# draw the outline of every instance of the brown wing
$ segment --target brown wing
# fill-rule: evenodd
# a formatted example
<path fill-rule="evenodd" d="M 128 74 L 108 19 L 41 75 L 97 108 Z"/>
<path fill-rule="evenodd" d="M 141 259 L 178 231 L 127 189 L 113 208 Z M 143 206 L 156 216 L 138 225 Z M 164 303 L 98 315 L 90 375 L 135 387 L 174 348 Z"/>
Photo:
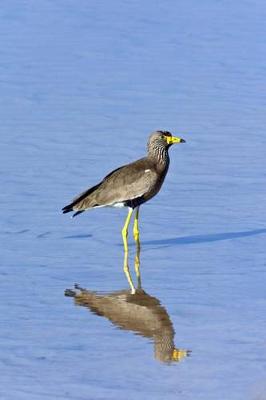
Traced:
<path fill-rule="evenodd" d="M 147 159 L 142 159 L 122 167 L 107 176 L 102 182 L 98 189 L 94 192 L 97 201 L 99 205 L 110 205 L 119 202 L 123 202 L 135 199 L 149 193 L 156 184 L 157 179 L 157 175 L 153 167 L 147 163 Z"/>
<path fill-rule="evenodd" d="M 74 199 L 72 203 L 65 207 L 64 206 L 63 212 L 76 211 L 82 211 L 92 207 L 101 206 L 112 205 L 116 203 L 124 202 L 135 199 L 144 195 L 151 193 L 156 185 L 158 178 L 153 166 L 144 158 L 130 164 L 121 167 L 113 171 L 109 174 L 97 185 L 82 193 Z"/>

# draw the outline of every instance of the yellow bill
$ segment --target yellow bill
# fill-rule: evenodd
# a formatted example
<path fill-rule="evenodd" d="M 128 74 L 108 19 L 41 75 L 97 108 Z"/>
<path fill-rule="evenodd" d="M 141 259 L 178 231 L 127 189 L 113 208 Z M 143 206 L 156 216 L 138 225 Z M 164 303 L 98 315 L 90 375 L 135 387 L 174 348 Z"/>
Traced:
<path fill-rule="evenodd" d="M 187 350 L 184 350 L 175 348 L 173 351 L 172 356 L 172 361 L 177 361 L 177 362 L 182 360 L 184 358 L 190 355 L 191 351 Z"/>
<path fill-rule="evenodd" d="M 185 140 L 181 138 L 172 136 L 165 136 L 165 138 L 168 144 L 171 145 L 177 143 L 185 143 Z"/>

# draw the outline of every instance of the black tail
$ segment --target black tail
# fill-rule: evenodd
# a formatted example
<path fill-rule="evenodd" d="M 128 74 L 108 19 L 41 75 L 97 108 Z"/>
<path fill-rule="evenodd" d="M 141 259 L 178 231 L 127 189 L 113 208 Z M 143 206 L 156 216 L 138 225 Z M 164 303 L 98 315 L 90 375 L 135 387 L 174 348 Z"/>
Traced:
<path fill-rule="evenodd" d="M 73 205 L 71 204 L 69 205 L 68 205 L 63 208 L 62 209 L 62 210 L 64 214 L 69 212 L 73 211 Z"/>
<path fill-rule="evenodd" d="M 65 295 L 66 296 L 71 297 L 75 297 L 76 296 L 76 292 L 74 290 L 70 289 L 66 289 L 64 293 Z"/>
<path fill-rule="evenodd" d="M 65 206 L 62 210 L 64 214 L 69 212 L 74 211 L 73 206 L 73 204 L 72 204 Z M 77 211 L 72 215 L 72 219 L 73 218 L 78 215 L 84 212 L 86 210 L 79 210 L 81 211 Z"/>
<path fill-rule="evenodd" d="M 62 210 L 64 214 L 73 211 L 75 211 L 73 207 L 77 205 L 79 202 L 83 200 L 97 189 L 101 184 L 101 183 L 98 184 L 88 189 L 80 194 L 69 204 L 65 206 Z M 75 212 L 72 217 L 74 217 L 85 211 L 86 210 L 82 210 Z"/>
<path fill-rule="evenodd" d="M 80 210 L 82 211 L 78 211 L 73 214 L 72 217 L 73 218 L 78 215 L 84 212 L 86 210 Z"/>

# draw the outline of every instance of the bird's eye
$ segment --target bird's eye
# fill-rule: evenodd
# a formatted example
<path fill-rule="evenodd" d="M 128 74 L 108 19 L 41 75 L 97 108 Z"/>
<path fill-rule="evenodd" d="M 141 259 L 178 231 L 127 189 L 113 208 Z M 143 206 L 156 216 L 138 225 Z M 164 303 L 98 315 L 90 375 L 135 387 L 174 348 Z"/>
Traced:
<path fill-rule="evenodd" d="M 161 139 L 165 139 L 164 135 L 161 135 Z"/>

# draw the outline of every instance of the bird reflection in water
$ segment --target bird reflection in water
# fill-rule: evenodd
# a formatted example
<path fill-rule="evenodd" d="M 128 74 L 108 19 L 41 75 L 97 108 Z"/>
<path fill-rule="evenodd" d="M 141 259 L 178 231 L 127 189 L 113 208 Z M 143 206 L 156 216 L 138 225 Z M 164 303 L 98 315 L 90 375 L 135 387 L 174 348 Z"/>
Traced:
<path fill-rule="evenodd" d="M 174 344 L 174 338 L 175 332 L 172 323 L 166 310 L 155 297 L 151 296 L 141 289 L 136 290 L 134 296 L 130 290 L 123 290 L 105 294 L 92 291 L 75 285 L 74 290 L 68 288 L 64 295 L 72 297 L 77 305 L 86 307 L 92 312 L 99 316 L 103 316 L 110 320 L 113 324 L 121 329 L 132 331 L 147 338 L 152 338 L 154 343 L 154 355 L 157 360 L 166 363 L 177 362 L 189 355 L 190 351 L 176 348 Z"/>

